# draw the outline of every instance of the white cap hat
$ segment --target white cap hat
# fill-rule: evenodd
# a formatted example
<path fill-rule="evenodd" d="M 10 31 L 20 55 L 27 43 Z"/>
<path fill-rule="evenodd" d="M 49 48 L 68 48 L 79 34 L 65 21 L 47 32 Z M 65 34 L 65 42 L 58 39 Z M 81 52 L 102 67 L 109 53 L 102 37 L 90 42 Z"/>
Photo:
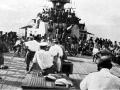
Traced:
<path fill-rule="evenodd" d="M 41 46 L 47 46 L 49 44 L 46 42 L 42 42 L 38 44 Z"/>

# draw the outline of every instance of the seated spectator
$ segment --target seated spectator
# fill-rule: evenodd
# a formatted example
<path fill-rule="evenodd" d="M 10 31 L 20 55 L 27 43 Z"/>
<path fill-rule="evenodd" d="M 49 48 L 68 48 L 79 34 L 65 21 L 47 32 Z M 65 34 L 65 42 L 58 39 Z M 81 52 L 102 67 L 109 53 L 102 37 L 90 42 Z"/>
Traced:
<path fill-rule="evenodd" d="M 99 61 L 97 65 L 98 69 L 98 72 L 95 72 L 91 73 L 84 78 L 80 84 L 80 89 L 83 90 L 119 90 L 120 88 L 120 78 L 119 78 L 116 76 L 110 73 L 110 69 L 112 68 L 111 58 L 108 56 L 103 56 L 97 61 Z"/>
<path fill-rule="evenodd" d="M 41 71 L 43 74 L 44 75 L 48 75 L 46 74 L 52 73 L 56 71 L 54 67 L 53 69 L 54 65 L 53 67 L 53 58 L 48 50 L 47 52 L 46 50 L 48 43 L 44 42 L 43 42 L 41 43 L 40 44 L 40 49 L 38 52 L 37 50 L 34 56 L 33 61 L 33 62 L 31 66 L 29 71 L 27 72 L 30 73 L 32 69 L 34 64 L 37 63 L 38 63 L 39 67 L 40 67 Z"/>
<path fill-rule="evenodd" d="M 63 51 L 61 47 L 58 45 L 58 41 L 55 39 L 53 39 L 52 45 L 49 50 L 49 51 L 54 59 L 54 64 L 56 65 L 58 73 L 59 72 L 61 71 L 61 59 L 63 55 Z"/>

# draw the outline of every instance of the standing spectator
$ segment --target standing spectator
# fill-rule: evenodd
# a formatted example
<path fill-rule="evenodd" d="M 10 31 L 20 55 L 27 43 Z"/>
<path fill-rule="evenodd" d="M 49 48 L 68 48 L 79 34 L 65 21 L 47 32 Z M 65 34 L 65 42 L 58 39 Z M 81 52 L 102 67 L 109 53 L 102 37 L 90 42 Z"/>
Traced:
<path fill-rule="evenodd" d="M 6 45 L 2 42 L 1 37 L 0 38 L 0 68 L 3 64 L 4 66 L 4 58 L 3 53 L 8 51 L 8 49 Z"/>
<path fill-rule="evenodd" d="M 21 38 L 17 38 L 17 40 L 14 46 L 14 53 L 15 51 L 17 55 L 19 56 L 20 55 L 22 43 Z M 17 51 L 18 52 L 16 52 L 16 51 Z"/>
<path fill-rule="evenodd" d="M 96 53 L 100 52 L 99 51 L 99 47 L 98 44 L 95 44 L 93 50 L 93 63 L 95 61 L 96 63 L 96 60 L 98 57 Z"/>
<path fill-rule="evenodd" d="M 77 54 L 78 52 L 78 41 L 76 36 L 74 35 L 73 34 L 72 40 L 73 48 L 72 49 L 76 50 Z"/>
<path fill-rule="evenodd" d="M 120 63 L 120 47 L 118 46 L 117 46 L 114 52 L 116 58 L 115 59 L 115 63 L 116 61 L 119 65 Z"/>
<path fill-rule="evenodd" d="M 117 42 L 118 41 L 115 41 L 113 45 L 115 49 L 118 45 Z"/>

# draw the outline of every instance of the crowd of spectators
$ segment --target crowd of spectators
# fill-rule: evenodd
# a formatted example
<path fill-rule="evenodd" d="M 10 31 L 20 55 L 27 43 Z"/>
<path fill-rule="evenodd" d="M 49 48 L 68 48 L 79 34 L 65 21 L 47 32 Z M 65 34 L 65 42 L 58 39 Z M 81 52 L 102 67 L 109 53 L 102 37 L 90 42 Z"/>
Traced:
<path fill-rule="evenodd" d="M 84 52 L 91 52 L 91 56 L 92 55 L 92 51 L 95 45 L 97 45 L 98 49 L 99 50 L 100 50 L 105 47 L 109 47 L 108 48 L 112 53 L 116 53 L 116 50 L 120 47 L 120 43 L 119 43 L 116 41 L 112 42 L 110 39 L 96 38 L 94 41 L 93 38 L 89 38 L 91 39 L 84 41 L 79 41 L 81 42 L 80 45 L 81 48 L 83 48 L 79 50 L 83 50 L 82 51 L 84 55 Z"/>
<path fill-rule="evenodd" d="M 120 41 L 119 43 L 116 41 L 112 42 L 110 39 L 96 38 L 94 41 L 92 37 L 90 39 L 86 40 L 78 39 L 74 36 L 72 37 L 68 37 L 67 41 L 68 40 L 69 40 L 67 44 L 71 46 L 71 48 L 75 48 L 78 54 L 82 55 L 86 55 L 91 56 L 93 55 L 93 48 L 97 45 L 98 50 L 101 50 L 105 47 L 107 47 L 109 51 L 113 53 L 115 56 L 119 57 L 120 55 Z"/>
<path fill-rule="evenodd" d="M 86 40 L 78 39 L 75 35 L 73 36 L 69 36 L 65 39 L 64 43 L 62 43 L 65 47 L 66 51 L 69 46 L 69 50 L 75 49 L 73 50 L 77 51 L 75 53 L 82 55 L 92 56 L 93 54 L 93 50 L 97 44 L 97 49 L 100 50 L 101 50 L 105 47 L 107 47 L 116 57 L 115 61 L 119 63 L 120 63 L 118 60 L 120 57 L 120 42 L 114 41 L 113 43 L 110 39 L 96 38 L 94 41 L 92 37 L 90 39 Z M 27 37 L 28 38 L 22 37 L 18 37 L 16 32 L 14 32 L 10 31 L 12 32 L 7 32 L 4 34 L 0 33 L 0 35 L 2 42 L 3 42 L 7 45 L 9 50 L 14 50 L 15 42 L 16 44 L 17 40 L 20 40 L 21 44 L 21 46 L 24 46 L 23 44 L 25 44 L 23 43 L 29 40 L 29 38 L 31 37 L 36 38 L 37 41 L 40 42 L 42 41 L 40 40 L 45 40 L 49 42 L 50 42 L 53 40 L 48 37 L 45 36 L 47 35 L 42 36 L 39 34 L 36 36 L 35 36 L 31 34 L 30 37 Z"/>
<path fill-rule="evenodd" d="M 11 30 L 11 32 L 7 32 L 4 34 L 3 34 L 2 30 L 0 33 L 0 37 L 3 43 L 5 43 L 10 50 L 12 50 L 13 46 L 15 45 L 17 38 L 18 37 L 16 32 L 12 32 Z"/>
<path fill-rule="evenodd" d="M 75 13 L 76 12 L 70 9 L 66 9 L 58 10 L 54 8 L 46 9 L 48 8 L 44 9 L 43 8 L 43 12 L 38 14 L 37 16 L 41 18 L 40 19 L 44 21 L 45 22 L 49 22 L 51 20 L 55 23 L 61 23 L 74 24 L 78 24 L 80 19 L 77 17 L 76 17 Z"/>
<path fill-rule="evenodd" d="M 78 24 L 77 25 L 80 27 L 78 28 L 83 30 L 85 26 L 85 24 L 80 24 L 79 22 L 81 19 L 77 17 L 74 10 L 70 9 L 58 9 L 58 10 L 54 8 L 46 9 L 48 8 L 42 10 L 44 11 L 42 13 L 38 13 L 37 17 L 39 17 L 39 19 L 34 21 L 39 25 L 36 26 L 40 27 L 39 26 L 40 21 L 47 22 L 48 22 L 48 31 L 51 32 L 53 31 L 53 29 L 57 32 L 55 33 L 59 33 L 60 34 L 67 30 L 67 28 L 71 26 L 72 25 Z M 70 33 L 69 31 L 68 33 Z"/>

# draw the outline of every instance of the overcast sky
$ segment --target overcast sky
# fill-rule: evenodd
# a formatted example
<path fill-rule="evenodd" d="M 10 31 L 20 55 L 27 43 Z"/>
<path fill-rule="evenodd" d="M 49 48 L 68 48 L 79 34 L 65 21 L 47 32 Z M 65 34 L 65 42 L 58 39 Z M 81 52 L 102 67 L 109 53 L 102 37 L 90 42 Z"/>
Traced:
<path fill-rule="evenodd" d="M 82 19 L 82 21 L 86 23 L 86 27 L 88 31 L 94 34 L 99 37 L 108 38 L 108 39 L 120 41 L 120 5 L 120 0 L 74 0 L 73 3 L 73 4 L 76 9 L 76 13 L 78 17 Z M 0 0 L 0 30 L 9 31 L 18 31 L 20 27 L 27 25 L 30 21 L 31 19 L 35 18 L 37 14 L 40 10 L 40 8 L 46 4 L 47 5 L 49 5 L 44 2 L 47 0 Z"/>

